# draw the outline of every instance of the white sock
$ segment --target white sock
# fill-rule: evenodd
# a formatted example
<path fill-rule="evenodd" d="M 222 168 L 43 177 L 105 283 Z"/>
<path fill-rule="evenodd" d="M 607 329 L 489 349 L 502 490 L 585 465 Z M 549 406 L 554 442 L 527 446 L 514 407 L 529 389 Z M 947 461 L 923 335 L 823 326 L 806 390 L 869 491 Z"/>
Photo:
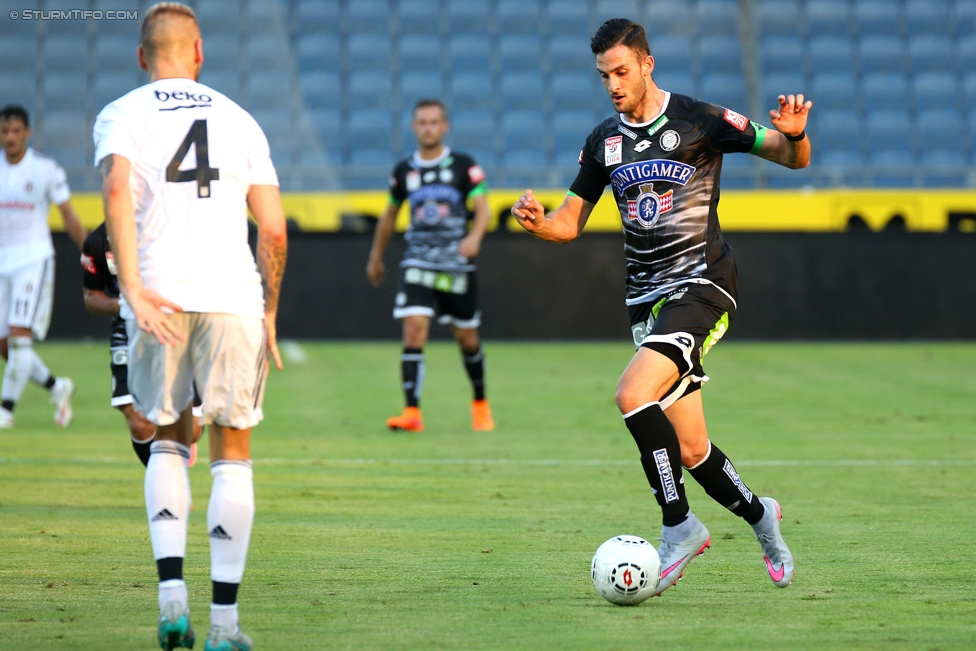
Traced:
<path fill-rule="evenodd" d="M 207 517 L 211 554 L 211 577 L 213 581 L 239 584 L 242 580 L 254 515 L 253 476 L 250 461 L 232 461 L 224 460 L 211 463 L 213 481 Z"/>
<path fill-rule="evenodd" d="M 228 629 L 233 632 L 237 631 L 239 626 L 238 611 L 238 607 L 236 603 L 231 605 L 217 604 L 211 604 L 211 626 L 220 626 Z"/>
<path fill-rule="evenodd" d="M 33 350 L 31 337 L 9 337 L 8 342 L 8 359 L 4 371 L 2 387 L 0 387 L 0 400 L 18 403 L 30 377 L 34 359 L 36 355 Z"/>
<path fill-rule="evenodd" d="M 36 352 L 31 349 L 32 355 L 32 363 L 30 373 L 30 380 L 35 383 L 43 387 L 51 376 L 51 374 L 49 370 Z"/>
<path fill-rule="evenodd" d="M 153 441 L 145 478 L 145 498 L 154 559 L 185 557 L 188 518 L 190 507 L 190 485 L 187 471 L 188 447 L 174 441 Z"/>
<path fill-rule="evenodd" d="M 187 588 L 184 580 L 180 579 L 171 579 L 159 583 L 159 607 L 161 611 L 168 602 L 177 601 L 185 608 L 188 606 L 188 597 Z"/>

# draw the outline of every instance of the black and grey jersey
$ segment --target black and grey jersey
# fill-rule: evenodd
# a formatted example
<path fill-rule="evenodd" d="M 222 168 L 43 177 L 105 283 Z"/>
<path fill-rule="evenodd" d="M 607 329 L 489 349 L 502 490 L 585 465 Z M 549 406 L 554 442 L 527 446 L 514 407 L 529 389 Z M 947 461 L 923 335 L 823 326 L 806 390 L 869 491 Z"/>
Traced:
<path fill-rule="evenodd" d="M 722 236 L 717 212 L 723 154 L 737 152 L 757 153 L 767 132 L 764 127 L 729 109 L 668 92 L 660 115 L 646 124 L 631 124 L 618 117 L 607 119 L 591 132 L 580 155 L 580 171 L 569 191 L 591 203 L 598 202 L 606 186 L 610 185 L 621 216 L 627 263 L 627 305 L 652 301 L 687 283 L 706 283 L 715 285 L 736 301 L 736 269 L 732 252 Z"/>
<path fill-rule="evenodd" d="M 114 257 L 109 244 L 106 227 L 103 222 L 86 236 L 83 244 L 81 258 L 81 265 L 83 269 L 83 286 L 89 290 L 100 291 L 110 298 L 118 298 L 120 293 Z M 111 347 L 126 347 L 127 341 L 124 320 L 118 316 L 114 316 L 112 323 Z"/>
<path fill-rule="evenodd" d="M 458 253 L 458 244 L 467 233 L 468 222 L 472 215 L 466 206 L 469 199 L 487 192 L 487 184 L 481 167 L 468 155 L 452 151 L 447 146 L 438 158 L 429 161 L 421 159 L 417 153 L 397 164 L 390 179 L 390 203 L 399 207 L 405 200 L 409 202 L 410 222 L 405 236 L 406 248 L 401 266 L 444 271 L 473 271 L 476 265 Z"/>

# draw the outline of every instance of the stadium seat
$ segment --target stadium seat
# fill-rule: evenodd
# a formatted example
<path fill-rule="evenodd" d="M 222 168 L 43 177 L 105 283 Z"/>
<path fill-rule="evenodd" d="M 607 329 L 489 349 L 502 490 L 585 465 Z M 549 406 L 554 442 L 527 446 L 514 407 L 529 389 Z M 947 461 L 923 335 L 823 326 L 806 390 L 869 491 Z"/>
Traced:
<path fill-rule="evenodd" d="M 537 71 L 541 70 L 541 47 L 540 36 L 536 34 L 501 34 L 499 41 L 499 48 L 502 74 L 514 72 Z"/>
<path fill-rule="evenodd" d="M 335 152 L 339 151 L 340 143 L 340 136 L 342 129 L 341 113 L 339 109 L 335 108 L 321 108 L 319 109 L 310 109 L 306 112 L 309 118 L 324 146 Z"/>
<path fill-rule="evenodd" d="M 401 33 L 405 35 L 412 34 L 426 34 L 428 38 L 435 37 L 439 31 L 439 18 L 432 15 L 431 8 L 429 0 L 399 0 L 395 4 L 397 8 Z"/>
<path fill-rule="evenodd" d="M 402 74 L 400 78 L 401 91 L 400 95 L 402 110 L 409 123 L 414 104 L 420 99 L 430 98 L 444 100 L 444 90 L 440 72 L 407 71 Z"/>
<path fill-rule="evenodd" d="M 966 35 L 972 35 L 976 34 L 976 3 L 960 0 L 955 3 L 956 21 L 957 31 L 960 38 Z"/>
<path fill-rule="evenodd" d="M 689 36 L 693 35 L 695 21 L 692 14 L 691 4 L 683 0 L 657 0 L 645 4 L 645 10 L 641 15 L 645 28 L 649 30 L 648 38 L 653 52 L 656 41 L 661 35 L 680 35 Z"/>
<path fill-rule="evenodd" d="M 702 76 L 701 85 L 701 98 L 708 102 L 730 108 L 737 112 L 748 115 L 750 109 L 747 97 L 745 81 L 741 73 L 707 73 Z"/>
<path fill-rule="evenodd" d="M 249 111 L 258 110 L 272 110 L 290 107 L 291 103 L 290 83 L 288 75 L 283 80 L 281 73 L 263 71 L 253 71 L 247 75 L 247 107 Z"/>
<path fill-rule="evenodd" d="M 757 45 L 759 56 L 761 74 L 798 73 L 802 72 L 803 66 L 804 49 L 801 41 L 795 37 L 771 35 L 761 37 Z"/>
<path fill-rule="evenodd" d="M 247 2 L 243 23 L 247 25 L 247 32 L 252 38 L 258 34 L 273 35 L 284 35 L 287 22 L 283 3 L 271 2 Z M 357 0 L 357 4 L 366 0 Z"/>
<path fill-rule="evenodd" d="M 493 150 L 495 124 L 493 115 L 490 110 L 459 110 L 451 112 L 451 131 L 447 138 L 453 147 L 460 151 L 471 153 L 475 151 L 483 152 Z"/>
<path fill-rule="evenodd" d="M 240 76 L 240 72 L 222 72 L 210 70 L 205 66 L 201 73 L 200 79 L 200 83 L 204 84 L 223 94 L 237 103 L 242 103 L 242 90 Z"/>
<path fill-rule="evenodd" d="M 390 110 L 393 106 L 393 92 L 391 75 L 385 71 L 365 70 L 357 70 L 350 74 L 349 95 L 350 107 L 356 110 L 363 108 Z"/>
<path fill-rule="evenodd" d="M 869 113 L 880 107 L 891 109 L 907 110 L 909 106 L 908 90 L 904 76 L 898 73 L 878 73 L 876 74 L 865 74 L 863 80 L 863 91 L 865 111 Z"/>
<path fill-rule="evenodd" d="M 544 94 L 543 77 L 539 71 L 533 72 L 515 72 L 501 75 L 501 93 L 502 105 L 506 111 L 523 109 L 530 110 L 541 110 Z"/>
<path fill-rule="evenodd" d="M 96 74 L 94 81 L 94 110 L 96 114 L 107 104 L 136 88 L 146 83 L 146 79 L 140 71 L 122 72 Z"/>
<path fill-rule="evenodd" d="M 905 0 L 905 13 L 906 23 L 909 27 L 909 34 L 929 34 L 936 35 L 942 38 L 955 35 L 954 22 L 954 6 L 958 3 L 953 0 Z M 968 0 L 963 0 L 957 4 L 967 4 Z"/>
<path fill-rule="evenodd" d="M 382 109 L 356 109 L 350 113 L 344 126 L 343 141 L 344 149 L 370 149 L 385 148 L 389 153 L 393 132 L 393 123 L 391 111 Z"/>
<path fill-rule="evenodd" d="M 854 4 L 857 28 L 860 36 L 883 36 L 890 39 L 901 35 L 901 13 L 898 6 L 888 0 L 860 0 Z"/>
<path fill-rule="evenodd" d="M 613 18 L 622 17 L 634 17 L 638 15 L 639 7 L 644 4 L 638 0 L 596 0 L 595 13 L 596 21 L 597 25 L 601 24 L 607 20 Z"/>
<path fill-rule="evenodd" d="M 717 73 L 737 73 L 741 74 L 743 53 L 740 40 L 733 36 L 712 36 L 699 40 L 699 47 L 700 69 L 702 74 Z"/>
<path fill-rule="evenodd" d="M 912 123 L 907 112 L 898 110 L 881 110 L 873 111 L 869 110 L 866 117 L 867 134 L 869 151 L 897 148 L 910 154 L 913 150 Z"/>
<path fill-rule="evenodd" d="M 761 105 L 764 110 L 772 109 L 778 106 L 778 96 L 801 92 L 812 86 L 800 72 L 795 73 L 768 75 L 760 80 L 760 91 Z"/>
<path fill-rule="evenodd" d="M 83 110 L 71 110 L 69 111 L 45 111 L 42 118 L 33 122 L 35 136 L 32 143 L 38 150 L 52 156 L 65 168 L 86 168 L 94 165 L 93 157 L 94 153 L 90 127 Z"/>
<path fill-rule="evenodd" d="M 819 164 L 825 167 L 859 167 L 865 165 L 867 158 L 858 150 L 827 150 L 820 153 Z"/>
<path fill-rule="evenodd" d="M 810 70 L 815 74 L 837 72 L 848 72 L 852 70 L 853 52 L 851 41 L 846 36 L 822 35 L 811 37 L 809 45 L 809 56 Z"/>
<path fill-rule="evenodd" d="M 247 53 L 247 66 L 249 71 L 266 71 L 290 74 L 290 49 L 288 41 L 284 35 L 275 33 L 254 35 L 247 39 L 246 49 Z"/>
<path fill-rule="evenodd" d="M 540 20 L 539 0 L 497 0 L 497 26 L 501 34 L 518 33 L 528 33 L 537 34 Z"/>
<path fill-rule="evenodd" d="M 294 9 L 294 22 L 298 31 L 304 34 L 338 34 L 340 27 L 340 17 L 339 10 L 340 6 L 338 2 L 323 2 L 319 0 L 298 0 L 297 4 Z"/>
<path fill-rule="evenodd" d="M 561 72 L 584 72 L 596 76 L 594 56 L 590 50 L 588 40 L 582 39 L 576 36 L 568 36 L 561 34 L 553 34 L 549 43 L 551 67 L 554 74 Z"/>
<path fill-rule="evenodd" d="M 26 25 L 35 41 L 35 29 L 43 29 L 47 36 L 58 34 L 77 36 L 87 31 L 87 25 L 81 24 L 75 20 L 45 20 Z M 26 7 L 46 10 L 59 10 L 64 11 L 89 8 L 85 2 L 80 7 L 77 2 L 69 0 L 47 0 L 42 3 L 30 4 Z M 126 21 L 111 21 L 120 23 L 133 28 L 133 23 Z M 21 9 L 25 8 L 24 4 L 17 4 L 12 9 Z M 8 36 L 6 32 L 7 23 L 5 27 L 4 40 Z M 4 12 L 3 16 L 5 21 L 8 12 Z M 98 21 L 107 23 L 109 21 Z M 134 29 L 138 30 L 137 25 Z"/>
<path fill-rule="evenodd" d="M 0 75 L 0 107 L 9 104 L 15 104 L 23 106 L 32 115 L 36 104 L 37 78 L 33 72 L 10 72 L 2 71 Z"/>
<path fill-rule="evenodd" d="M 771 189 L 797 189 L 813 185 L 813 177 L 812 170 L 809 168 L 794 170 L 778 165 L 772 164 L 764 164 L 759 168 L 762 174 L 765 178 L 765 186 Z"/>
<path fill-rule="evenodd" d="M 239 72 L 241 67 L 241 48 L 239 35 L 233 34 L 215 34 L 211 36 L 203 36 L 204 60 L 203 70 L 211 70 L 221 72 Z"/>
<path fill-rule="evenodd" d="M 400 69 L 405 72 L 418 72 L 439 73 L 441 68 L 441 40 L 428 34 L 411 33 L 403 35 L 399 38 L 398 56 Z"/>
<path fill-rule="evenodd" d="M 959 105 L 959 90 L 961 86 L 956 75 L 949 72 L 931 72 L 915 75 L 913 82 L 915 103 L 916 109 L 920 112 L 924 110 L 946 108 L 955 110 Z"/>
<path fill-rule="evenodd" d="M 44 42 L 45 73 L 73 73 L 87 78 L 89 59 L 87 34 L 81 33 L 76 35 L 54 34 L 47 37 Z M 138 67 L 136 53 L 137 42 L 130 37 L 127 41 L 127 47 L 124 49 L 117 47 L 117 37 L 107 37 L 96 42 L 96 70 L 130 70 Z"/>
<path fill-rule="evenodd" d="M 962 91 L 965 104 L 970 115 L 976 116 L 976 68 L 963 77 L 962 86 Z"/>
<path fill-rule="evenodd" d="M 449 0 L 447 4 L 447 11 L 451 33 L 462 32 L 486 33 L 486 27 L 492 23 L 489 13 L 489 2 L 472 2 L 468 0 Z"/>
<path fill-rule="evenodd" d="M 491 44 L 487 34 L 480 34 L 452 34 L 448 46 L 448 52 L 451 74 L 470 72 L 491 72 Z"/>
<path fill-rule="evenodd" d="M 760 0 L 754 7 L 757 33 L 761 35 L 774 35 L 798 37 L 801 33 L 801 17 L 800 6 L 796 0 Z"/>
<path fill-rule="evenodd" d="M 377 38 L 372 34 L 363 34 L 353 33 L 348 36 L 347 53 L 351 68 L 354 72 L 382 70 L 389 70 L 391 65 L 390 42 L 388 38 Z"/>
<path fill-rule="evenodd" d="M 812 92 L 811 96 L 814 100 L 816 107 L 815 112 L 822 110 L 841 110 L 856 111 L 859 105 L 857 94 L 857 88 L 854 76 L 851 72 L 832 72 L 834 73 L 814 74 Z"/>
<path fill-rule="evenodd" d="M 522 168 L 537 170 L 545 166 L 548 162 L 547 154 L 543 148 L 533 146 L 531 147 L 511 150 L 507 149 L 504 158 L 504 163 L 507 168 L 518 170 Z"/>
<path fill-rule="evenodd" d="M 972 33 L 960 37 L 958 43 L 958 56 L 959 68 L 962 73 L 967 73 L 976 70 L 976 33 Z"/>
<path fill-rule="evenodd" d="M 344 28 L 348 34 L 368 34 L 375 38 L 381 38 L 388 36 L 389 24 L 390 4 L 388 0 L 356 0 L 345 3 L 346 14 L 344 24 Z"/>
<path fill-rule="evenodd" d="M 960 136 L 964 131 L 964 123 L 956 109 L 933 109 L 918 112 L 917 122 L 919 150 L 923 155 L 926 151 L 934 150 L 952 151 L 962 155 L 966 148 L 966 143 Z"/>
<path fill-rule="evenodd" d="M 702 46 L 716 36 L 730 36 L 738 39 L 740 9 L 738 0 L 699 0 L 696 6 L 698 32 Z M 741 46 L 737 46 L 737 50 L 741 51 Z"/>
<path fill-rule="evenodd" d="M 588 51 L 589 38 L 593 35 L 589 23 L 589 8 L 586 3 L 570 2 L 548 2 L 545 6 L 548 14 L 549 32 L 552 38 L 561 37 L 576 40 Z"/>
<path fill-rule="evenodd" d="M 272 161 L 277 166 L 286 166 L 292 163 L 291 115 L 287 107 L 286 107 L 282 109 L 269 109 L 257 110 L 253 109 L 249 111 L 261 128 L 267 138 L 271 152 Z"/>
<path fill-rule="evenodd" d="M 954 40 L 948 38 L 944 35 L 923 34 L 911 36 L 908 41 L 908 53 L 912 71 L 916 73 L 927 72 L 947 71 L 951 72 L 956 70 Z"/>
<path fill-rule="evenodd" d="M 527 110 L 514 110 L 503 113 L 502 119 L 504 146 L 507 153 L 522 151 L 535 151 L 544 153 L 546 136 L 547 131 L 541 113 L 537 111 Z"/>
<path fill-rule="evenodd" d="M 903 54 L 904 49 L 901 40 L 890 36 L 874 36 L 864 36 L 859 42 L 860 65 L 862 74 L 873 74 L 885 72 L 892 72 L 901 74 L 905 70 Z"/>
<path fill-rule="evenodd" d="M 593 117 L 593 112 L 589 110 L 561 110 L 555 112 L 552 122 L 553 138 L 558 147 L 580 150 L 590 132 L 597 126 L 598 122 Z"/>
<path fill-rule="evenodd" d="M 64 111 L 68 112 L 79 111 L 84 115 L 85 100 L 87 93 L 87 76 L 80 76 L 75 73 L 66 73 L 52 72 L 44 75 L 42 85 L 42 95 L 44 99 L 45 111 Z"/>
<path fill-rule="evenodd" d="M 847 37 L 852 20 L 849 3 L 844 0 L 819 0 L 815 2 L 807 2 L 806 7 L 807 29 L 811 39 L 817 36 L 832 35 L 843 37 Z"/>
<path fill-rule="evenodd" d="M 873 186 L 878 187 L 889 187 L 893 188 L 906 187 L 912 187 L 916 185 L 916 176 L 920 176 L 918 167 L 914 158 L 910 153 L 901 149 L 890 148 L 886 149 L 874 149 L 869 156 L 869 165 L 873 174 Z"/>
<path fill-rule="evenodd" d="M 655 69 L 659 68 L 666 71 L 692 74 L 695 69 L 692 51 L 692 39 L 686 35 L 670 34 L 654 38 L 650 43 L 651 53 L 655 59 Z"/>
<path fill-rule="evenodd" d="M 36 75 L 38 45 L 36 37 L 32 34 L 5 34 L 0 40 L 0 61 L 3 61 L 3 72 L 28 72 Z M 63 22 L 61 21 L 49 21 L 53 22 Z"/>
<path fill-rule="evenodd" d="M 451 78 L 452 100 L 452 108 L 459 110 L 488 110 L 492 108 L 494 94 L 491 74 L 485 72 L 463 72 L 454 74 Z"/>
<path fill-rule="evenodd" d="M 654 70 L 653 77 L 658 87 L 664 90 L 697 98 L 704 99 L 698 78 L 686 72 L 665 70 L 661 71 Z M 606 109 L 612 109 L 609 99 L 601 84 L 594 86 L 593 92 L 599 106 Z"/>
<path fill-rule="evenodd" d="M 340 109 L 342 105 L 341 80 L 339 73 L 331 70 L 322 70 L 302 73 L 299 77 L 299 83 L 306 106 L 311 109 Z"/>
<path fill-rule="evenodd" d="M 556 72 L 552 77 L 552 98 L 556 116 L 563 110 L 585 110 L 591 113 L 594 103 L 594 96 L 603 95 L 602 100 L 607 103 L 605 92 L 597 80 L 596 72 Z"/>
<path fill-rule="evenodd" d="M 241 35 L 241 10 L 233 4 L 229 6 L 220 0 L 198 0 L 194 9 L 204 38 L 216 34 Z"/>
<path fill-rule="evenodd" d="M 299 36 L 295 47 L 299 73 L 306 71 L 312 72 L 322 70 L 338 70 L 341 64 L 340 51 L 340 40 L 338 34 L 324 33 L 306 33 Z"/>

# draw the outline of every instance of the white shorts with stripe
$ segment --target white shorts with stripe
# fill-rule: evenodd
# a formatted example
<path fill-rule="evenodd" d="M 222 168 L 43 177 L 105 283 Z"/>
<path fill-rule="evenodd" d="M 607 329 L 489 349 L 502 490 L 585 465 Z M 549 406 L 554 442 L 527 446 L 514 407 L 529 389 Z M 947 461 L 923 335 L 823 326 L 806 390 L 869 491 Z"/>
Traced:
<path fill-rule="evenodd" d="M 170 345 L 159 344 L 155 336 L 138 328 L 134 319 L 125 319 L 129 339 L 128 384 L 135 408 L 156 425 L 171 425 L 193 402 L 195 381 L 203 407 L 200 424 L 215 424 L 236 429 L 248 429 L 263 419 L 262 402 L 268 367 L 267 339 L 263 319 L 229 314 L 184 312 L 169 315 L 169 319 L 186 340 Z"/>
<path fill-rule="evenodd" d="M 0 273 L 0 338 L 8 338 L 11 326 L 30 329 L 35 339 L 40 341 L 46 337 L 50 324 L 54 291 L 54 258 L 50 257 L 44 260 L 18 268 L 9 272 Z"/>

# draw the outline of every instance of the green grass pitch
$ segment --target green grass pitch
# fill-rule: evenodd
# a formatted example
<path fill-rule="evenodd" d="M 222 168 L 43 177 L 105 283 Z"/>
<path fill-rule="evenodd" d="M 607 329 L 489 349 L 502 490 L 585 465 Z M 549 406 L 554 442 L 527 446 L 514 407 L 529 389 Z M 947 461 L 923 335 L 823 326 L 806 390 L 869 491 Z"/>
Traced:
<path fill-rule="evenodd" d="M 627 343 L 487 343 L 488 387 L 498 426 L 492 434 L 469 431 L 469 388 L 456 348 L 444 343 L 429 345 L 423 404 L 427 431 L 421 434 L 388 433 L 382 423 L 401 408 L 397 344 L 303 343 L 306 359 L 270 376 L 264 419 L 253 443 L 257 513 L 246 574 L 240 595 L 242 625 L 260 649 L 968 649 L 976 647 L 976 344 L 720 344 L 705 361 L 712 379 L 704 393 L 711 437 L 728 453 L 754 492 L 774 495 L 784 505 L 783 533 L 796 558 L 796 582 L 783 591 L 769 583 L 752 530 L 706 497 L 691 477 L 686 478 L 692 507 L 712 531 L 712 548 L 689 566 L 680 585 L 633 609 L 609 605 L 591 587 L 588 564 L 596 547 L 610 536 L 628 532 L 654 540 L 661 522 L 629 436 L 612 402 L 616 380 L 633 352 Z M 28 386 L 14 430 L 0 431 L 0 649 L 150 649 L 155 647 L 156 581 L 142 496 L 143 469 L 132 452 L 122 417 L 109 407 L 108 342 L 38 345 L 51 369 L 76 378 L 75 422 L 65 431 L 54 427 L 44 392 Z M 190 471 L 194 497 L 186 569 L 199 648 L 209 625 L 209 555 L 205 527 L 210 482 L 205 444 L 198 464 Z"/>

